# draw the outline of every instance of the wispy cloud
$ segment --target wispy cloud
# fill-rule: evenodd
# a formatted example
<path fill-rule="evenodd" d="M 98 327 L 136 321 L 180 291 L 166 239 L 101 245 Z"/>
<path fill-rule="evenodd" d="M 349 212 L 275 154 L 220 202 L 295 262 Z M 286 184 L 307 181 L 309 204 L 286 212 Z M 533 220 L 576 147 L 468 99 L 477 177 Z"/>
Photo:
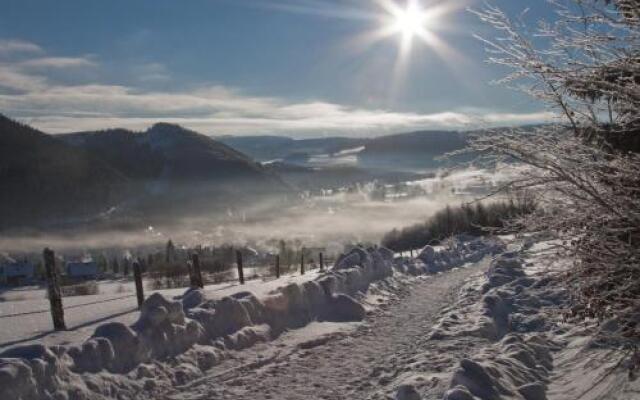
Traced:
<path fill-rule="evenodd" d="M 96 62 L 86 57 L 42 57 L 40 58 L 35 58 L 20 62 L 19 65 L 23 67 L 38 69 L 39 68 L 67 68 L 90 67 L 98 66 Z"/>
<path fill-rule="evenodd" d="M 146 63 L 141 65 L 137 65 L 132 68 L 132 71 L 138 81 L 142 82 L 149 83 L 165 82 L 170 80 L 170 74 L 166 67 L 162 63 L 152 62 L 150 63 Z"/>
<path fill-rule="evenodd" d="M 7 89 L 13 92 L 19 92 L 32 93 L 44 89 L 48 86 L 46 77 L 28 74 L 27 74 L 14 66 L 0 64 L 0 94 L 2 93 L 2 89 Z"/>
<path fill-rule="evenodd" d="M 363 7 L 356 7 L 355 5 L 341 4 L 340 5 L 324 1 L 314 0 L 274 0 L 266 2 L 249 1 L 244 5 L 275 10 L 284 12 L 309 15 L 339 19 L 348 19 L 375 20 L 379 19 L 379 15 Z"/>
<path fill-rule="evenodd" d="M 554 115 L 542 112 L 520 114 L 488 112 L 474 114 L 461 112 L 421 113 L 394 112 L 389 110 L 352 107 L 325 102 L 314 102 L 292 103 L 276 98 L 247 96 L 227 88 L 215 86 L 192 92 L 142 92 L 122 86 L 88 85 L 65 87 L 51 87 L 43 91 L 17 96 L 0 96 L 0 108 L 18 111 L 25 117 L 32 117 L 30 122 L 46 131 L 56 132 L 123 127 L 134 129 L 142 129 L 160 120 L 180 124 L 207 134 L 284 134 L 296 136 L 347 135 L 364 136 L 420 129 L 461 129 L 549 121 Z"/>
<path fill-rule="evenodd" d="M 21 58 L 17 61 L 0 63 L 0 111 L 21 119 L 51 133 L 119 127 L 142 129 L 158 121 L 178 123 L 207 134 L 283 134 L 295 136 L 349 135 L 366 136 L 420 129 L 459 129 L 549 121 L 553 117 L 550 113 L 540 112 L 518 114 L 464 109 L 433 113 L 404 112 L 343 105 L 318 100 L 293 102 L 280 97 L 253 96 L 235 88 L 204 84 L 195 89 L 164 91 L 97 82 L 78 84 L 62 84 L 46 73 L 51 68 L 86 67 L 101 67 L 95 59 L 86 57 L 58 57 L 38 55 L 27 59 Z M 134 67 L 138 81 L 153 89 L 153 84 L 170 80 L 170 74 L 162 64 L 149 63 Z M 29 42 L 18 42 L 28 48 Z M 41 51 L 38 46 L 30 44 Z"/>
<path fill-rule="evenodd" d="M 42 53 L 43 49 L 36 44 L 27 41 L 14 39 L 0 39 L 0 55 L 4 55 L 12 53 Z"/>

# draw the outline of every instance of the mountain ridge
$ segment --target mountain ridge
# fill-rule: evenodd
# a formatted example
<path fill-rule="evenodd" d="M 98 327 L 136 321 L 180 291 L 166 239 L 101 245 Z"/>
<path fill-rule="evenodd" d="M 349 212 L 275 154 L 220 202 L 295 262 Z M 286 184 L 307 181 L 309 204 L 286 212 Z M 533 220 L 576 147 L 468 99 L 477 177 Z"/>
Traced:
<path fill-rule="evenodd" d="M 82 132 L 56 135 L 61 140 L 70 145 L 90 151 L 110 164 L 121 170 L 124 174 L 131 173 L 133 178 L 142 179 L 156 179 L 169 172 L 168 178 L 174 179 L 197 180 L 197 178 L 224 178 L 239 175 L 255 175 L 265 172 L 262 166 L 246 155 L 210 137 L 174 124 L 157 123 L 142 133 L 124 129 Z M 237 167 L 232 171 L 219 171 L 214 168 Z M 149 167 L 141 170 L 134 164 L 144 164 Z M 233 174 L 225 176 L 223 172 L 235 172 Z M 165 171 L 169 167 L 172 171 Z"/>
<path fill-rule="evenodd" d="M 55 138 L 29 126 L 10 119 L 0 114 L 0 228 L 44 219 L 52 220 L 64 217 L 72 212 L 77 216 L 83 216 L 101 211 L 110 205 L 121 200 L 122 188 L 128 183 L 128 179 L 113 168 L 88 152 L 72 148 Z"/>
<path fill-rule="evenodd" d="M 244 154 L 209 137 L 176 125 L 159 123 L 142 132 L 135 132 L 124 129 L 110 129 L 101 131 L 51 135 L 0 115 L 0 218 L 0 229 L 66 223 L 73 221 L 85 222 L 103 218 L 144 220 L 160 217 L 183 216 L 193 212 L 217 210 L 228 203 L 235 204 L 257 197 L 291 192 L 291 188 L 274 173 Z"/>
<path fill-rule="evenodd" d="M 337 158 L 344 157 L 344 152 L 352 151 L 351 161 L 362 168 L 402 172 L 413 172 L 437 169 L 445 164 L 435 158 L 446 153 L 464 148 L 467 144 L 467 132 L 432 130 L 417 131 L 367 138 L 332 137 L 307 139 L 295 139 L 287 137 L 269 136 L 226 136 L 218 139 L 259 161 L 280 161 L 301 166 L 313 166 L 318 157 L 329 162 L 343 162 Z"/>

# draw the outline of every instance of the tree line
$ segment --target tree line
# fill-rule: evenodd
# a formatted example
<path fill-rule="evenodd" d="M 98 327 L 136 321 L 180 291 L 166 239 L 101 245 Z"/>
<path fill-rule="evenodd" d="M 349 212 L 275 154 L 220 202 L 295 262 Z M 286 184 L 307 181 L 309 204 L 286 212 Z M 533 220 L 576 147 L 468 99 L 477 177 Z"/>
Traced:
<path fill-rule="evenodd" d="M 385 234 L 381 244 L 395 251 L 406 251 L 423 247 L 427 245 L 437 244 L 442 240 L 455 235 L 464 234 L 474 236 L 486 234 L 488 230 L 504 229 L 510 226 L 510 221 L 517 217 L 533 212 L 537 206 L 530 196 L 522 196 L 487 203 L 479 202 L 463 204 L 453 207 L 449 206 L 437 212 L 425 221 L 399 230 L 395 229 Z"/>

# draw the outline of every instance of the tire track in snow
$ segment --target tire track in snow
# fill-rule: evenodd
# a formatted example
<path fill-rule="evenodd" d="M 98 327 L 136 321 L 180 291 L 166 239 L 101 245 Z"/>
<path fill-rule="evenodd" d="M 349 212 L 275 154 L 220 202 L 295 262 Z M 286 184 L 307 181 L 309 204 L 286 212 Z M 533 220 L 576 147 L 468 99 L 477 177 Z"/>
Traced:
<path fill-rule="evenodd" d="M 205 377 L 177 389 L 165 398 L 175 400 L 198 399 L 239 399 L 256 400 L 289 399 L 386 399 L 396 382 L 404 377 L 415 379 L 415 373 L 429 377 L 429 382 L 421 382 L 432 388 L 428 393 L 443 394 L 448 384 L 446 371 L 456 366 L 458 360 L 477 345 L 477 340 L 462 340 L 454 347 L 442 348 L 440 342 L 429 340 L 428 333 L 438 318 L 441 309 L 453 303 L 460 288 L 467 280 L 485 271 L 488 264 L 487 258 L 477 264 L 432 276 L 423 277 L 404 288 L 398 297 L 372 311 L 363 323 L 351 324 L 350 329 L 306 340 L 295 339 L 296 331 L 283 334 L 274 341 L 233 353 L 231 358 L 210 370 Z M 419 361 L 415 356 L 421 353 L 429 353 L 428 361 Z"/>

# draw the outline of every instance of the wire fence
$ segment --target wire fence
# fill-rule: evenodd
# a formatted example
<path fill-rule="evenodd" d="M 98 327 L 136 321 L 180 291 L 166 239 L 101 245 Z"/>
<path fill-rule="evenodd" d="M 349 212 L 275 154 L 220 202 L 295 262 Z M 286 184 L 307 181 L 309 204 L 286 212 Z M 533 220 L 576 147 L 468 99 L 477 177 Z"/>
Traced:
<path fill-rule="evenodd" d="M 240 257 L 234 265 L 220 271 L 201 273 L 202 287 L 235 282 L 242 284 L 246 281 L 252 281 L 260 279 L 272 281 L 281 277 L 325 269 L 328 265 L 332 265 L 335 260 L 333 257 L 324 257 L 321 252 L 318 259 L 306 263 L 303 256 L 297 264 L 290 260 L 281 264 L 278 257 L 274 257 L 271 264 L 252 265 L 244 268 Z M 62 311 L 93 306 L 138 297 L 140 306 L 140 298 L 144 299 L 142 292 L 143 283 L 146 283 L 146 288 L 152 291 L 167 289 L 194 287 L 193 273 L 193 266 L 190 261 L 168 271 L 151 271 L 134 276 L 133 281 L 139 280 L 140 286 L 136 285 L 136 293 L 123 295 L 112 298 L 64 306 Z M 46 298 L 51 299 L 50 293 L 56 293 L 60 298 L 100 295 L 99 290 L 85 293 L 73 288 L 80 288 L 86 285 L 92 285 L 97 289 L 100 284 L 107 282 L 94 280 L 74 285 L 59 286 L 57 279 L 49 279 L 48 286 L 45 290 Z M 0 314 L 0 319 L 13 318 L 54 312 L 50 307 L 14 313 Z M 53 274 L 56 267 L 48 266 Z M 56 287 L 52 290 L 51 284 Z"/>
<path fill-rule="evenodd" d="M 122 300 L 128 298 L 135 297 L 135 294 L 132 294 L 103 300 L 65 306 L 64 309 L 67 310 L 72 309 L 89 306 Z M 0 319 L 14 317 L 33 315 L 37 314 L 48 313 L 51 311 L 50 308 L 42 309 L 37 310 L 7 314 L 0 315 Z"/>

